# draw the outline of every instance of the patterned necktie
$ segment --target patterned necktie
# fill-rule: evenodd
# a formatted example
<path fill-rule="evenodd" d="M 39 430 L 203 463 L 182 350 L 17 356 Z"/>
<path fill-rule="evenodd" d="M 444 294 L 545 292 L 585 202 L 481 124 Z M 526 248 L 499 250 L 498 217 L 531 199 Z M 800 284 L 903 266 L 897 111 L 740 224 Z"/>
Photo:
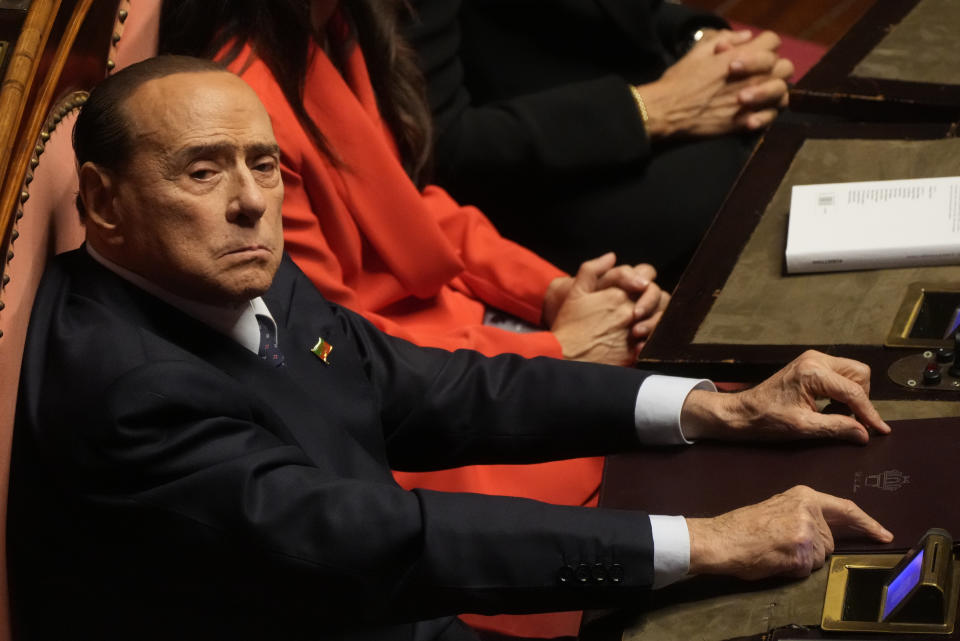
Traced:
<path fill-rule="evenodd" d="M 274 326 L 270 319 L 262 315 L 256 315 L 261 337 L 258 355 L 263 359 L 273 363 L 275 367 L 281 367 L 285 366 L 284 357 L 278 346 L 276 334 Z"/>

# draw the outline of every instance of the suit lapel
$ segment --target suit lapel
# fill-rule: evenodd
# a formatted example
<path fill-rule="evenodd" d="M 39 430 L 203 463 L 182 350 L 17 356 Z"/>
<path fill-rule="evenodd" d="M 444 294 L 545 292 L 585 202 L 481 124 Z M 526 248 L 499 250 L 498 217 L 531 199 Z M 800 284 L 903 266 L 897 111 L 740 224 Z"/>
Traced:
<path fill-rule="evenodd" d="M 309 333 L 333 337 L 333 317 L 327 305 L 313 305 L 293 313 L 297 269 L 286 259 L 269 292 L 264 297 L 279 326 L 279 345 L 285 356 L 288 367 L 277 368 L 233 340 L 128 282 L 93 261 L 83 250 L 74 269 L 87 272 L 89 277 L 75 272 L 74 281 L 81 280 L 86 294 L 99 300 L 119 316 L 170 343 L 170 350 L 183 349 L 183 357 L 194 357 L 230 376 L 259 397 L 260 401 L 251 401 L 251 406 L 262 415 L 255 418 L 284 441 L 298 444 L 312 459 L 341 464 L 345 473 L 363 463 L 358 458 L 364 450 L 376 460 L 375 469 L 384 469 L 385 452 L 370 435 L 378 431 L 378 416 L 373 414 L 369 382 L 357 375 L 356 368 L 348 365 L 351 349 L 342 350 L 341 359 L 345 367 L 326 366 L 308 350 Z M 350 460 L 339 460 L 324 453 L 330 449 L 358 454 Z M 342 446 L 344 437 L 359 444 L 362 448 Z M 294 316 L 308 320 L 304 323 L 290 323 Z"/>

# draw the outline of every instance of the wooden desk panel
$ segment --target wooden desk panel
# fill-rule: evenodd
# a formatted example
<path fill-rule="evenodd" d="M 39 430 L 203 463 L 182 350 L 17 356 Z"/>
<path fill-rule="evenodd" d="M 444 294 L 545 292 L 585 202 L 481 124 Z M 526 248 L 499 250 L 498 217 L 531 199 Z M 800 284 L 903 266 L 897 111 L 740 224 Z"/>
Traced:
<path fill-rule="evenodd" d="M 955 30 L 956 3 L 946 0 L 946 4 L 925 5 L 921 3 L 941 3 L 945 0 L 878 0 L 874 6 L 805 76 L 790 93 L 793 110 L 835 114 L 854 120 L 907 122 L 928 121 L 956 121 L 960 115 L 960 60 L 951 66 L 945 59 L 936 64 L 939 70 L 957 68 L 958 80 L 954 83 L 917 81 L 925 75 L 886 68 L 882 61 L 884 55 L 896 60 L 901 54 L 888 46 L 917 28 L 910 16 L 920 4 L 924 12 L 941 11 L 948 13 L 943 20 L 950 30 Z M 920 38 L 910 38 L 907 42 L 915 42 L 915 56 L 918 60 L 930 54 L 929 45 Z M 939 47 L 938 54 L 948 56 L 960 52 L 960 46 Z M 897 27 L 904 27 L 898 35 Z"/>
<path fill-rule="evenodd" d="M 580 638 L 584 641 L 684 641 L 695 638 L 700 641 L 800 639 L 848 638 L 852 635 L 835 635 L 819 631 L 827 572 L 824 568 L 803 581 L 776 578 L 752 583 L 723 577 L 702 577 L 653 592 L 632 611 L 586 612 Z M 710 470 L 700 475 L 713 481 L 727 469 L 731 476 L 704 490 L 703 478 L 666 478 L 688 455 L 699 456 L 694 445 L 687 453 L 683 448 L 656 452 L 653 456 L 637 453 L 608 457 L 599 502 L 601 507 L 624 509 L 651 509 L 658 513 L 675 513 L 677 497 L 694 496 L 693 492 L 706 492 L 688 503 L 707 505 L 732 504 L 692 516 L 707 516 L 767 497 L 778 483 L 788 486 L 800 479 L 818 489 L 844 494 L 842 481 L 818 478 L 802 478 L 795 467 L 782 477 L 768 477 L 761 489 L 755 483 L 730 481 L 757 475 L 742 465 L 714 469 L 702 459 L 686 461 L 687 470 Z M 927 403 L 910 401 L 878 402 L 878 408 L 885 419 L 959 416 L 960 403 Z M 910 526 L 890 523 L 886 498 L 864 493 L 866 488 L 852 496 L 897 532 Z M 930 423 L 902 423 L 895 426 L 895 435 L 902 438 L 911 429 L 924 429 L 923 436 L 960 429 L 960 419 Z M 910 456 L 893 455 L 901 468 L 914 474 L 923 450 L 915 449 Z M 831 454 L 833 461 L 824 460 L 820 470 L 833 470 L 837 460 L 846 460 L 843 443 L 836 446 Z M 787 457 L 818 447 L 814 442 L 798 442 L 795 447 L 781 448 Z M 900 547 L 908 547 L 931 523 L 917 523 Z M 907 639 L 958 638 L 960 631 L 946 637 L 884 635 L 884 640 Z M 948 468 L 955 454 L 940 448 L 939 468 Z M 898 503 L 926 511 L 932 508 L 918 504 L 914 497 L 903 496 Z M 886 449 L 888 462 L 892 452 L 904 451 L 892 442 L 879 441 L 876 445 Z M 849 445 L 851 461 L 865 454 L 866 450 Z M 743 452 L 733 455 L 740 463 L 745 462 L 750 445 L 742 445 Z M 882 452 L 873 462 L 884 469 Z M 928 520 L 922 517 L 903 518 L 907 522 Z M 921 483 L 951 482 L 926 478 Z M 652 478 L 665 485 L 645 485 Z M 914 488 L 906 483 L 900 489 L 908 492 Z M 855 541 L 846 543 L 856 549 L 858 545 Z M 955 514 L 943 520 L 956 521 Z M 741 448 L 719 446 L 731 451 Z M 769 459 L 764 469 L 773 466 Z M 670 491 L 662 488 L 671 483 Z"/>
<path fill-rule="evenodd" d="M 737 344 L 733 342 L 698 342 L 696 337 L 739 262 L 743 251 L 761 220 L 803 143 L 809 139 L 937 140 L 946 138 L 952 129 L 948 126 L 931 124 L 906 126 L 880 125 L 778 125 L 769 131 L 726 201 L 674 293 L 673 299 L 652 339 L 641 354 L 640 366 L 672 374 L 702 376 L 728 381 L 755 381 L 767 376 L 810 346 L 826 352 L 866 361 L 874 370 L 873 393 L 878 398 L 937 399 L 939 393 L 901 388 L 886 380 L 886 370 L 893 361 L 911 352 L 884 348 L 878 344 L 850 344 L 830 341 L 796 344 L 787 341 L 758 344 Z M 805 300 L 803 312 L 808 318 L 817 319 L 816 301 Z M 771 274 L 773 287 L 783 275 Z M 824 177 L 829 176 L 835 168 L 824 168 Z M 884 324 L 884 333 L 893 321 L 892 316 Z"/>

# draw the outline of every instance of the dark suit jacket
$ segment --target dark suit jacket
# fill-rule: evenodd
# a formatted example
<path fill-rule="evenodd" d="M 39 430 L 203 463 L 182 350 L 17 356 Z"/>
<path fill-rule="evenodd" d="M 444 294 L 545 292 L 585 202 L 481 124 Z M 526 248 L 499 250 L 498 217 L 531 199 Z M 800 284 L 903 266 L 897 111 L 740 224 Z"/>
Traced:
<path fill-rule="evenodd" d="M 402 490 L 394 483 L 388 468 L 425 469 L 484 462 L 524 462 L 620 450 L 634 445 L 633 406 L 643 372 L 506 355 L 489 360 L 469 351 L 448 352 L 417 347 L 379 332 L 360 317 L 324 300 L 288 259 L 264 299 L 275 316 L 288 368 L 276 369 L 241 346 L 102 268 L 82 250 L 59 257 L 47 271 L 36 300 L 24 361 L 13 455 L 8 531 L 15 632 L 18 639 L 295 639 L 306 638 L 399 639 L 438 638 L 451 630 L 448 619 L 425 621 L 458 612 L 521 612 L 612 604 L 635 599 L 652 581 L 649 523 L 643 514 L 551 506 L 521 499 Z M 335 346 L 327 366 L 309 351 L 320 335 Z"/>

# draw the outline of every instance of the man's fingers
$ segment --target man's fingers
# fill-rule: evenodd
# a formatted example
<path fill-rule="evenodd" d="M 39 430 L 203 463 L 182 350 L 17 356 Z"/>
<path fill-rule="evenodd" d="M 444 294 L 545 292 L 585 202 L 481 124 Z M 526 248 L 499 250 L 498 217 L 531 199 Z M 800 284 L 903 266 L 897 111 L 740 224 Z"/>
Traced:
<path fill-rule="evenodd" d="M 573 288 L 579 289 L 583 292 L 591 292 L 596 290 L 599 279 L 609 270 L 615 265 L 616 257 L 612 251 L 599 257 L 586 261 L 582 263 L 574 279 Z"/>
<path fill-rule="evenodd" d="M 816 437 L 831 437 L 863 444 L 869 443 L 869 434 L 866 427 L 852 417 L 839 414 L 825 414 L 817 412 L 813 412 L 809 422 L 803 430 L 804 434 Z"/>
<path fill-rule="evenodd" d="M 810 350 L 804 354 L 806 355 L 821 358 L 831 369 L 845 377 L 855 382 L 863 387 L 865 392 L 869 392 L 869 386 L 871 374 L 870 367 L 862 362 L 847 358 L 834 356 Z"/>
<path fill-rule="evenodd" d="M 815 395 L 827 397 L 846 404 L 866 427 L 879 433 L 886 434 L 891 431 L 890 426 L 885 423 L 870 401 L 866 389 L 861 385 L 833 370 L 823 369 L 811 381 L 811 387 L 809 391 Z"/>
<path fill-rule="evenodd" d="M 821 493 L 817 493 L 818 502 L 824 518 L 831 528 L 842 527 L 863 533 L 876 540 L 887 544 L 893 540 L 893 534 L 886 529 L 878 522 L 867 514 L 852 501 Z"/>

